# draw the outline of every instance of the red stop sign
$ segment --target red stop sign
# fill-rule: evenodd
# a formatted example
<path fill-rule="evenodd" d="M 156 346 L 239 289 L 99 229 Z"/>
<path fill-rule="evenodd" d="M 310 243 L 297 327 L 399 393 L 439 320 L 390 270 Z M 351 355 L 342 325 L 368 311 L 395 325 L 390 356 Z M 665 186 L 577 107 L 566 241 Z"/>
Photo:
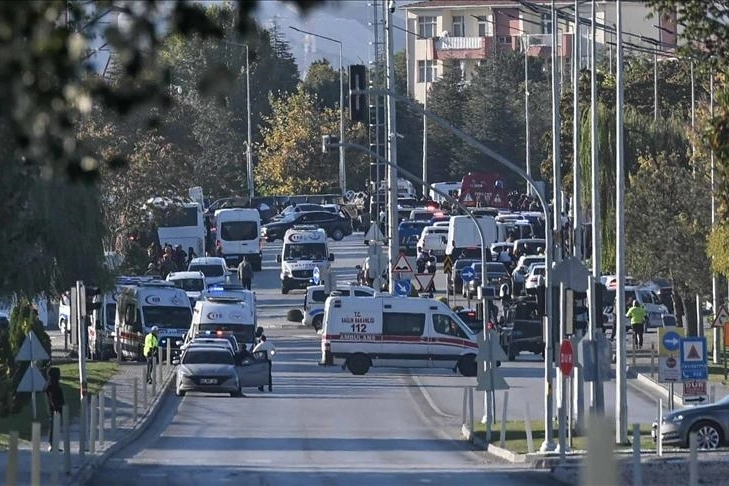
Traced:
<path fill-rule="evenodd" d="M 569 376 L 571 375 L 574 365 L 574 355 L 572 345 L 569 340 L 564 340 L 561 344 L 559 352 L 559 366 L 560 370 L 564 375 Z"/>

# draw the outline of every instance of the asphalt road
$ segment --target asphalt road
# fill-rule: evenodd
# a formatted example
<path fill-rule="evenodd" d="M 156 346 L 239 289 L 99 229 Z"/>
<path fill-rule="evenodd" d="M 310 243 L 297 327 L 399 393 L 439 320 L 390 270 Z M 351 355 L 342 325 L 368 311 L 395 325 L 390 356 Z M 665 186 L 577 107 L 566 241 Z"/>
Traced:
<path fill-rule="evenodd" d="M 286 310 L 301 305 L 302 292 L 281 295 L 274 256 L 277 245 L 269 245 L 265 250 L 264 271 L 255 275 L 254 283 L 260 308 L 259 319 L 277 348 L 273 393 L 248 390 L 244 399 L 192 393 L 183 398 L 168 396 L 156 421 L 139 439 L 100 469 L 88 485 L 126 485 L 131 484 L 188 485 L 234 483 L 252 485 L 325 485 L 494 484 L 505 485 L 558 484 L 544 471 L 527 470 L 500 462 L 489 455 L 476 451 L 460 437 L 460 416 L 447 416 L 433 408 L 433 399 L 450 401 L 448 391 L 442 398 L 438 385 L 420 386 L 420 370 L 380 369 L 359 378 L 338 368 L 317 367 L 320 354 L 318 336 L 309 329 L 276 329 L 285 319 Z M 333 245 L 336 271 L 342 282 L 355 277 L 354 264 L 361 263 L 366 249 L 358 236 Z M 457 390 L 465 381 L 462 377 L 441 371 L 432 377 Z M 422 370 L 427 381 L 431 370 Z"/>

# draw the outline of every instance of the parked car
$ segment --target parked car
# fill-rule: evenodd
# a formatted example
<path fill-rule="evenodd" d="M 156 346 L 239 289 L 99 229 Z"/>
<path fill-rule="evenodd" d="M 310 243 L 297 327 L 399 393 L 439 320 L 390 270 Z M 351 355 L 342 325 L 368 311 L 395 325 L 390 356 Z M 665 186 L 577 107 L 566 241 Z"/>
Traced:
<path fill-rule="evenodd" d="M 697 433 L 697 445 L 699 449 L 715 449 L 729 441 L 729 394 L 720 400 L 714 403 L 679 409 L 664 415 L 660 427 L 656 420 L 653 424 L 652 435 L 655 442 L 660 432 L 664 444 L 688 447 L 690 433 Z"/>
<path fill-rule="evenodd" d="M 464 297 L 472 297 L 477 295 L 478 286 L 482 285 L 495 288 L 498 294 L 500 287 L 504 284 L 511 285 L 509 272 L 504 264 L 500 262 L 487 262 L 485 277 L 482 279 L 481 262 L 471 264 L 475 272 L 475 278 L 466 286 L 464 286 Z"/>
<path fill-rule="evenodd" d="M 300 204 L 290 205 L 283 209 L 281 213 L 272 217 L 270 221 L 279 221 L 292 214 L 301 212 L 322 211 L 328 210 L 323 206 L 318 204 L 308 203 L 298 203 Z"/>
<path fill-rule="evenodd" d="M 342 216 L 328 211 L 313 211 L 309 212 L 294 212 L 277 221 L 268 223 L 262 226 L 262 232 L 261 237 L 266 239 L 269 243 L 278 239 L 282 240 L 287 230 L 292 228 L 296 225 L 313 225 L 324 229 L 328 236 L 337 241 L 341 241 L 346 235 L 351 235 L 353 231 L 351 219 Z"/>
<path fill-rule="evenodd" d="M 539 287 L 543 286 L 545 282 L 546 266 L 542 264 L 532 264 L 531 269 L 527 275 L 525 279 L 525 290 L 528 295 L 532 295 L 537 293 Z"/>
<path fill-rule="evenodd" d="M 500 343 L 510 361 L 514 361 L 522 351 L 528 351 L 538 355 L 544 353 L 543 327 L 536 300 L 527 298 L 520 298 L 513 301 L 505 310 L 505 317 L 500 332 Z"/>

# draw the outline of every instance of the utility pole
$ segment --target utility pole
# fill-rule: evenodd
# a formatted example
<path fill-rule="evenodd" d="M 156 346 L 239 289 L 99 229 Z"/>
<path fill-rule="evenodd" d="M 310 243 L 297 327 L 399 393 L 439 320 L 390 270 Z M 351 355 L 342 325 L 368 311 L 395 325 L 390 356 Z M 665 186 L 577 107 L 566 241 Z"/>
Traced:
<path fill-rule="evenodd" d="M 616 375 L 616 427 L 615 434 L 616 444 L 627 444 L 627 380 L 626 331 L 624 323 L 624 317 L 626 312 L 625 295 L 625 229 L 624 218 L 625 212 L 624 203 L 625 181 L 624 169 L 623 98 L 623 68 L 622 9 L 621 0 L 616 1 L 616 29 L 617 33 L 616 50 L 616 177 L 616 272 L 617 279 L 615 317 L 617 344 Z"/>
<path fill-rule="evenodd" d="M 573 72 L 573 78 L 572 82 L 573 86 L 573 190 L 572 201 L 570 205 L 573 223 L 573 255 L 577 258 L 582 259 L 582 241 L 581 192 L 580 147 L 579 79 L 581 64 L 580 50 L 581 34 L 579 12 L 579 0 L 575 0 L 574 5 L 575 31 L 573 35 L 574 45 Z"/>
<path fill-rule="evenodd" d="M 253 172 L 252 149 L 251 145 L 252 141 L 251 112 L 250 87 L 250 75 L 249 52 L 249 47 L 246 43 L 245 47 L 246 51 L 246 96 L 247 118 L 247 146 L 246 151 L 249 202 L 254 198 L 254 181 Z"/>
<path fill-rule="evenodd" d="M 430 193 L 428 174 L 428 128 L 427 117 L 423 115 L 423 127 L 422 158 L 422 178 L 423 184 L 422 189 L 424 198 L 428 197 Z M 423 100 L 423 105 L 426 110 L 427 108 L 427 102 L 429 87 L 429 77 L 432 72 L 429 65 L 428 58 L 428 54 L 430 50 L 429 44 L 434 41 L 431 39 L 426 39 L 425 70 L 425 77 L 424 81 L 425 85 L 425 92 Z"/>
<path fill-rule="evenodd" d="M 392 293 L 395 288 L 395 275 L 392 269 L 399 256 L 399 244 L 397 232 L 398 219 L 397 204 L 398 187 L 397 180 L 397 140 L 396 117 L 396 100 L 390 96 L 386 99 L 387 113 L 387 158 L 393 165 L 388 168 L 388 232 L 389 288 Z M 393 39 L 394 35 L 393 16 L 395 8 L 395 2 L 391 1 L 383 5 L 386 10 L 386 66 L 387 70 L 386 87 L 388 91 L 395 92 L 394 45 Z"/>
<path fill-rule="evenodd" d="M 715 182 L 715 168 L 714 151 L 710 150 L 710 157 L 711 201 L 711 219 L 712 231 L 715 227 L 716 221 L 716 200 L 715 193 L 716 189 Z M 715 329 L 713 335 L 713 343 L 712 362 L 718 365 L 720 356 L 720 350 L 723 346 L 721 341 L 722 333 Z M 718 285 L 716 272 L 712 272 L 712 308 L 715 316 L 718 311 Z M 710 70 L 710 119 L 714 118 L 714 84 L 713 67 Z"/>
<path fill-rule="evenodd" d="M 599 166 L 598 151 L 598 111 L 596 44 L 596 0 L 592 0 L 591 11 L 591 41 L 590 45 L 591 59 L 591 187 L 591 219 L 592 229 L 591 233 L 592 243 L 592 276 L 593 284 L 591 288 L 589 312 L 589 333 L 590 339 L 595 339 L 597 332 L 597 322 L 601 319 L 602 309 L 597 308 L 596 304 L 597 300 L 595 284 L 599 282 L 601 271 L 601 230 Z M 602 382 L 591 382 L 590 386 L 591 392 L 591 406 L 594 412 L 601 414 L 604 410 L 604 398 L 602 394 Z"/>
<path fill-rule="evenodd" d="M 530 145 L 530 135 L 529 112 L 529 96 L 528 81 L 529 81 L 528 70 L 529 36 L 522 34 L 524 49 L 524 83 L 525 105 L 525 164 L 526 174 L 531 178 Z M 529 194 L 532 191 L 528 190 Z"/>

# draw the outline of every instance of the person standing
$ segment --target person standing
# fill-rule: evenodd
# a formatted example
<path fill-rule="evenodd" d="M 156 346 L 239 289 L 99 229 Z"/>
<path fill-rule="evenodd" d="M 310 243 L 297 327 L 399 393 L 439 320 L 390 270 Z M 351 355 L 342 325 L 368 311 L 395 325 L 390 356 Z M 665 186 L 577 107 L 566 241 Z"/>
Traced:
<path fill-rule="evenodd" d="M 634 299 L 631 307 L 626 314 L 626 315 L 630 320 L 633 331 L 634 344 L 637 349 L 642 349 L 643 343 L 643 338 L 646 316 L 647 318 L 647 313 L 644 307 L 640 305 L 637 299 Z"/>
<path fill-rule="evenodd" d="M 430 250 L 427 256 L 427 273 L 432 274 L 433 278 L 431 279 L 429 287 L 425 290 L 432 296 L 436 291 L 435 284 L 435 277 L 437 260 L 433 250 Z"/>
<path fill-rule="evenodd" d="M 259 339 L 259 343 L 254 347 L 252 351 L 254 355 L 260 352 L 265 353 L 265 358 L 268 363 L 268 388 L 270 393 L 272 390 L 272 361 L 275 354 L 275 347 L 272 342 L 267 341 L 266 336 L 262 334 Z M 258 391 L 264 391 L 264 386 L 262 385 L 258 387 Z"/>
<path fill-rule="evenodd" d="M 158 349 L 158 340 L 157 338 L 159 330 L 158 326 L 153 326 L 148 334 L 146 335 L 144 343 L 144 348 L 143 352 L 147 362 L 147 367 L 146 376 L 148 384 L 152 384 L 152 373 L 155 359 Z"/>
<path fill-rule="evenodd" d="M 238 277 L 244 289 L 251 290 L 251 286 L 253 274 L 252 266 L 244 255 L 238 267 Z"/>
<path fill-rule="evenodd" d="M 46 395 L 48 404 L 49 420 L 50 427 L 49 434 L 49 445 L 48 450 L 53 452 L 54 436 L 54 414 L 58 414 L 56 417 L 60 420 L 63 407 L 65 402 L 64 399 L 63 391 L 60 385 L 60 369 L 56 367 L 50 367 L 48 374 L 48 381 L 45 387 L 44 391 Z"/>

